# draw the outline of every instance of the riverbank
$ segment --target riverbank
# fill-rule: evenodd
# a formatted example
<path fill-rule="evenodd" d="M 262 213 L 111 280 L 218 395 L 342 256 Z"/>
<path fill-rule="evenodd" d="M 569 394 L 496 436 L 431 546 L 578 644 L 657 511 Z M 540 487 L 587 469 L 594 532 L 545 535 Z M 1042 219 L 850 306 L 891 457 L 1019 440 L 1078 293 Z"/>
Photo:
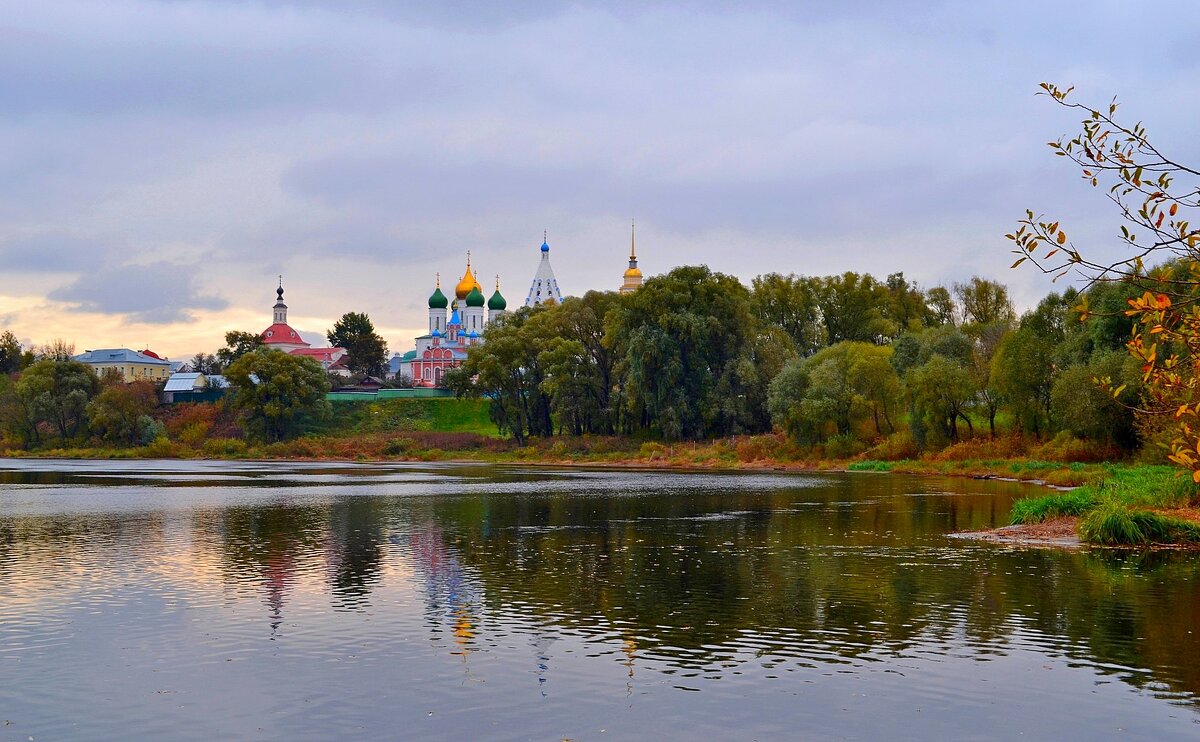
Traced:
<path fill-rule="evenodd" d="M 830 456 L 818 449 L 800 449 L 782 435 L 743 436 L 713 441 L 668 444 L 617 437 L 562 437 L 532 441 L 525 445 L 477 432 L 411 431 L 359 431 L 353 434 L 309 436 L 271 444 L 256 444 L 234 438 L 210 438 L 190 444 L 164 437 L 137 448 L 77 448 L 1 452 L 5 456 L 92 459 L 164 458 L 187 459 L 331 461 L 457 461 L 496 464 L 702 470 L 846 471 L 1007 479 L 1037 483 L 1066 490 L 1020 501 L 1013 507 L 1012 524 L 985 536 L 987 540 L 1063 546 L 1063 528 L 1073 529 L 1082 543 L 1107 545 L 1200 544 L 1200 520 L 1195 487 L 1170 467 L 1137 465 L 1129 462 L 1064 460 L 1079 449 L 1059 442 L 1030 442 L 1015 438 L 976 439 L 918 457 L 889 460 Z M 1047 523 L 1054 523 L 1053 534 L 1046 536 Z"/>

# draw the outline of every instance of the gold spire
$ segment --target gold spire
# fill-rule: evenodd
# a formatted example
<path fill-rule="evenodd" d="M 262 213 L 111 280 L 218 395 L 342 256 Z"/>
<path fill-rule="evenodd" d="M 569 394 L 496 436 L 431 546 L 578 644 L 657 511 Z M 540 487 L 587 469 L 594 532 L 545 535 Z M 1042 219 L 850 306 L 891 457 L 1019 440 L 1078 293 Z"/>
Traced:
<path fill-rule="evenodd" d="M 629 261 L 629 266 L 623 275 L 624 281 L 619 290 L 622 294 L 635 292 L 642 284 L 643 276 L 637 264 L 636 249 L 636 227 L 635 222 L 631 219 L 631 251 Z"/>
<path fill-rule="evenodd" d="M 436 288 L 440 289 L 440 272 L 436 272 Z"/>
<path fill-rule="evenodd" d="M 495 279 L 495 290 L 498 292 L 500 288 L 500 279 L 499 274 L 496 274 Z"/>

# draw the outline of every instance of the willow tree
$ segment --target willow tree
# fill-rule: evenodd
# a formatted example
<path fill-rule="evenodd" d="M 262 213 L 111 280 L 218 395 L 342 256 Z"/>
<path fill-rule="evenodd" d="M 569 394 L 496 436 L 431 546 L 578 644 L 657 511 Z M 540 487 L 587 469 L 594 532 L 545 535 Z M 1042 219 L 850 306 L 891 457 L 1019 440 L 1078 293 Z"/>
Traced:
<path fill-rule="evenodd" d="M 1169 459 L 1191 471 L 1193 480 L 1200 483 L 1200 308 L 1200 230 L 1193 222 L 1200 209 L 1200 170 L 1174 158 L 1151 143 L 1141 122 L 1130 124 L 1119 118 L 1117 101 L 1099 108 L 1068 100 L 1072 89 L 1043 82 L 1041 92 L 1062 107 L 1083 114 L 1081 131 L 1071 139 L 1061 138 L 1048 144 L 1055 153 L 1078 166 L 1085 183 L 1103 190 L 1119 215 L 1118 238 L 1126 251 L 1117 261 L 1107 262 L 1075 243 L 1060 220 L 1028 211 L 1015 232 L 1006 235 L 1015 245 L 1018 258 L 1012 267 L 1028 262 L 1056 279 L 1074 272 L 1089 282 L 1126 282 L 1141 289 L 1140 295 L 1130 299 L 1124 313 L 1135 321 L 1127 351 L 1141 363 L 1145 391 L 1137 412 L 1146 416 L 1173 417 L 1174 435 L 1169 444 Z M 1106 376 L 1096 380 L 1118 401 L 1125 387 Z M 1084 320 L 1090 315 L 1086 291 L 1077 309 Z"/>
<path fill-rule="evenodd" d="M 606 324 L 609 345 L 620 355 L 624 400 L 631 415 L 642 423 L 656 428 L 666 439 L 691 439 L 755 431 L 756 422 L 767 417 L 748 408 L 754 401 L 765 405 L 765 395 L 756 396 L 751 386 L 762 383 L 752 368 L 759 321 L 751 312 L 750 292 L 734 277 L 710 271 L 706 266 L 684 266 L 646 281 L 642 288 L 626 297 L 607 315 Z"/>

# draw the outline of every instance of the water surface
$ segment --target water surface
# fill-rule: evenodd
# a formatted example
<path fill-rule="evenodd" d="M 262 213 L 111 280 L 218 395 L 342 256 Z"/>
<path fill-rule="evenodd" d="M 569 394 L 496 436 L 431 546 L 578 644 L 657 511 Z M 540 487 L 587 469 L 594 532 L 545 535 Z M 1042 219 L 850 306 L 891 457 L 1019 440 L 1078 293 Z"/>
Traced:
<path fill-rule="evenodd" d="M 962 542 L 947 533 L 1002 524 L 1014 499 L 1035 490 L 1016 483 L 862 474 L 811 475 L 617 472 L 443 465 L 313 465 L 273 463 L 0 461 L 0 740 L 129 738 L 396 739 L 1060 739 L 1200 737 L 1200 561 L 1190 553 L 1065 552 Z"/>

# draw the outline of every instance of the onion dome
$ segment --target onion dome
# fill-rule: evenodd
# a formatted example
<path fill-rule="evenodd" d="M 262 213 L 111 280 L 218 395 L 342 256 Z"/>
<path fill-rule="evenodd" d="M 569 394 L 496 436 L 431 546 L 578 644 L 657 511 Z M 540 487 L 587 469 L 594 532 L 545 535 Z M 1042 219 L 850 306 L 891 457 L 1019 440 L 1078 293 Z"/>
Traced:
<path fill-rule="evenodd" d="M 477 339 L 479 336 L 477 332 L 473 330 L 467 336 L 472 339 Z"/>
<path fill-rule="evenodd" d="M 428 304 L 429 308 L 434 309 L 446 309 L 448 305 L 448 301 L 446 297 L 440 290 L 440 272 L 437 276 L 436 288 L 432 295 L 430 296 Z"/>
<path fill-rule="evenodd" d="M 431 337 L 435 338 L 439 338 L 441 337 L 441 333 L 438 329 L 434 329 L 432 333 L 431 332 Z"/>
<path fill-rule="evenodd" d="M 471 269 L 470 256 L 469 251 L 466 270 L 462 278 L 455 288 L 456 297 L 460 300 L 464 300 L 471 291 L 479 286 L 478 282 Z"/>
<path fill-rule="evenodd" d="M 488 301 L 488 309 L 492 311 L 503 311 L 506 309 L 507 303 L 503 296 L 500 294 L 499 287 L 499 274 L 496 277 L 496 287 L 495 291 Z"/>
<path fill-rule="evenodd" d="M 550 250 L 547 240 L 546 242 L 545 239 L 540 248 L 543 253 L 548 253 Z"/>
<path fill-rule="evenodd" d="M 465 301 L 468 307 L 483 307 L 485 302 L 485 298 L 481 291 L 479 286 L 476 284 L 465 297 Z"/>

